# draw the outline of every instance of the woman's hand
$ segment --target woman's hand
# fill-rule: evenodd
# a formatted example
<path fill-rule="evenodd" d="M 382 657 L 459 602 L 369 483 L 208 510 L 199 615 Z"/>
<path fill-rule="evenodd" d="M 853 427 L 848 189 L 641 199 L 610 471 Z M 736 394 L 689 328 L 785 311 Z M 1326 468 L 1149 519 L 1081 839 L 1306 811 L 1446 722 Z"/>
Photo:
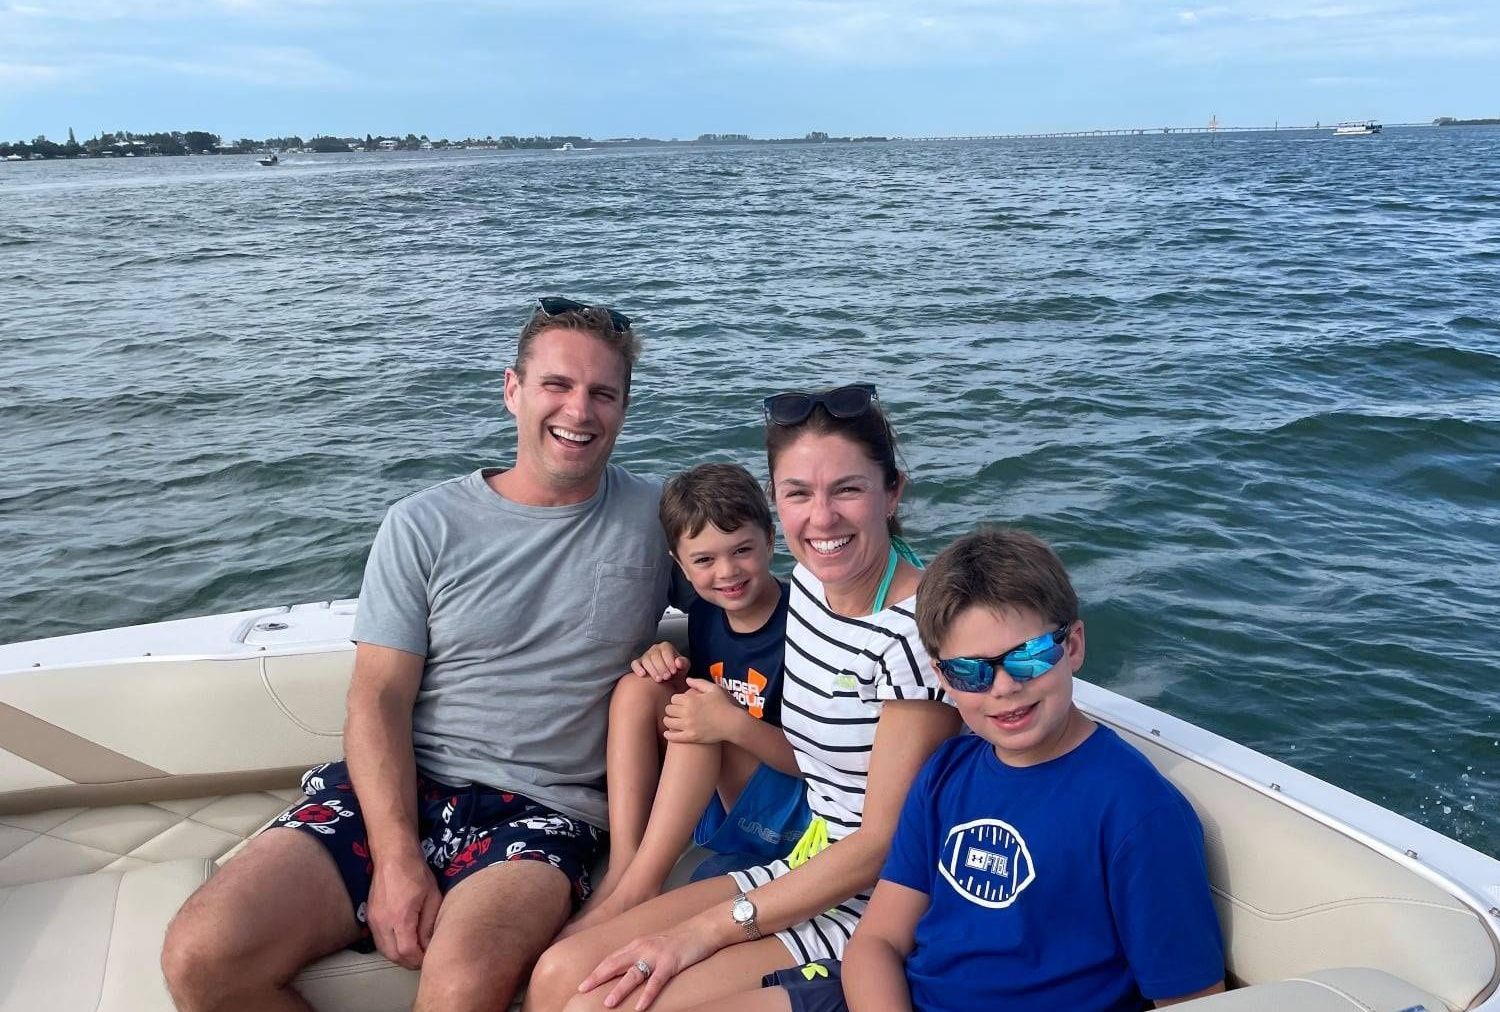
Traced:
<path fill-rule="evenodd" d="M 704 932 L 692 932 L 686 924 L 666 932 L 637 938 L 605 958 L 579 986 L 579 993 L 586 993 L 613 980 L 615 984 L 604 999 L 605 1008 L 617 1008 L 639 987 L 641 992 L 633 1007 L 638 1012 L 648 1009 L 669 981 L 679 973 L 713 954 L 716 950 Z M 649 974 L 641 969 L 642 962 L 649 970 Z"/>
<path fill-rule="evenodd" d="M 664 736 L 667 741 L 710 744 L 733 740 L 737 722 L 747 716 L 726 690 L 711 680 L 688 678 L 686 691 L 674 695 L 665 710 L 663 720 Z"/>

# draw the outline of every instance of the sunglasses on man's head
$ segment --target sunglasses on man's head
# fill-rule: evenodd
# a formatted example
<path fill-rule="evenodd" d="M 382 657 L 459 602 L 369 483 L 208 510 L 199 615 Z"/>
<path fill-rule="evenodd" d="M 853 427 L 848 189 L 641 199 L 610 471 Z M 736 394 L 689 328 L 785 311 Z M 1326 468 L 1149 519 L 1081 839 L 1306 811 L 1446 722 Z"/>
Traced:
<path fill-rule="evenodd" d="M 834 418 L 846 419 L 858 417 L 868 411 L 876 394 L 876 387 L 869 383 L 855 383 L 819 392 L 792 391 L 775 394 L 764 399 L 763 406 L 768 421 L 783 426 L 798 425 L 805 421 L 817 407 L 822 407 Z"/>
<path fill-rule="evenodd" d="M 1041 676 L 1054 667 L 1062 658 L 1065 651 L 1064 643 L 1071 629 L 1071 623 L 1067 623 L 1057 630 L 1039 635 L 1014 648 L 994 657 L 963 657 L 948 659 L 938 659 L 935 663 L 952 688 L 961 692 L 987 692 L 995 681 L 997 670 L 1003 669 L 1010 678 L 1018 682 L 1025 682 Z"/>
<path fill-rule="evenodd" d="M 628 331 L 631 326 L 630 318 L 609 307 L 603 306 L 593 306 L 563 297 L 550 296 L 538 298 L 537 302 L 541 312 L 548 317 L 568 312 L 582 312 L 593 310 L 607 314 L 615 330 L 621 332 Z"/>

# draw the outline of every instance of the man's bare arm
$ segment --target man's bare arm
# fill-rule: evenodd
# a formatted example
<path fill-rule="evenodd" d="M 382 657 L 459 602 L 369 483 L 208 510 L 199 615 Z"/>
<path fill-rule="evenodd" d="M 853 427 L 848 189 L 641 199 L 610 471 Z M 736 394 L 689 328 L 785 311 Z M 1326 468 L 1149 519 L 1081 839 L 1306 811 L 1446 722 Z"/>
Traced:
<path fill-rule="evenodd" d="M 344 738 L 347 762 L 366 827 L 375 870 L 367 914 L 374 941 L 383 955 L 408 968 L 418 967 L 432 930 L 441 896 L 419 848 L 416 818 L 416 769 L 412 743 L 412 712 L 424 667 L 422 656 L 387 647 L 360 642 L 356 648 L 355 667 L 348 694 Z"/>

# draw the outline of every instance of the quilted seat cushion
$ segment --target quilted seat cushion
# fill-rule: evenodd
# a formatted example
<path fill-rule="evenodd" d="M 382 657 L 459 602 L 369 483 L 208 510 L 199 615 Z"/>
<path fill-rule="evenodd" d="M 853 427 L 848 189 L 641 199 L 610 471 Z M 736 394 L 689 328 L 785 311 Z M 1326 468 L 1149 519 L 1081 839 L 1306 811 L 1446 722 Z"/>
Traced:
<path fill-rule="evenodd" d="M 97 873 L 0 888 L 0 1012 L 154 1012 L 174 1009 L 158 964 L 168 922 L 188 896 L 213 873 L 214 863 L 207 859 L 185 859 L 131 869 Z"/>
<path fill-rule="evenodd" d="M 1340 968 L 1316 971 L 1293 979 L 1265 983 L 1186 1003 L 1175 1007 L 1190 1012 L 1447 1012 L 1448 1006 L 1441 1000 L 1388 973 L 1368 968 Z"/>

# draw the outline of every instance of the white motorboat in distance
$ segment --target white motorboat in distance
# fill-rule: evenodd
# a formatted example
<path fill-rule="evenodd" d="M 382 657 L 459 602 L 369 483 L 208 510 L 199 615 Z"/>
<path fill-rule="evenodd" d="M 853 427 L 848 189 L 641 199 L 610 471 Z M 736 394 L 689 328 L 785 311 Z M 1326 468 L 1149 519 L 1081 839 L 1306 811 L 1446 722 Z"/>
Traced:
<path fill-rule="evenodd" d="M 258 159 L 258 165 L 269 167 L 274 166 L 278 164 L 279 160 L 278 156 L 273 153 L 268 156 Z"/>
<path fill-rule="evenodd" d="M 1381 124 L 1373 120 L 1359 122 L 1347 122 L 1336 125 L 1333 132 L 1335 136 L 1366 136 L 1380 134 L 1383 128 Z"/>
<path fill-rule="evenodd" d="M 302 769 L 341 755 L 345 696 L 353 664 L 352 628 L 357 602 L 347 600 L 266 608 L 0 646 L 0 1012 L 170 1011 L 172 1006 L 158 964 L 167 923 L 188 895 L 295 797 Z M 1213 895 L 1223 928 L 1230 992 L 1181 1005 L 1182 1012 L 1500 1012 L 1500 862 L 1372 803 L 1142 703 L 1080 680 L 1074 694 L 1083 710 L 1139 748 L 1192 802 L 1202 821 Z M 409 1010 L 418 977 L 378 955 L 345 950 L 312 964 L 293 983 L 319 1012 Z M 685 648 L 686 616 L 669 612 L 658 633 Z"/>

